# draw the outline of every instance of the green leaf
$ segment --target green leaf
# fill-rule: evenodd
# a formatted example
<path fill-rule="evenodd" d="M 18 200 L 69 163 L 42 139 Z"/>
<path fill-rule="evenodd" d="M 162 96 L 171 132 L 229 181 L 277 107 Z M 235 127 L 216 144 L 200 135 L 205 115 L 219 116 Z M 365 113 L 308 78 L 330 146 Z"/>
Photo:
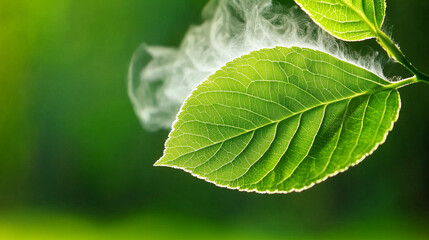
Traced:
<path fill-rule="evenodd" d="M 385 11 L 386 5 L 385 0 L 295 0 L 298 5 L 300 5 L 303 10 L 307 12 L 312 19 L 323 28 L 337 38 L 348 41 L 360 41 L 366 39 L 378 37 L 382 25 L 385 17 Z"/>
<path fill-rule="evenodd" d="M 166 166 L 183 169 L 193 175 L 221 186 L 248 191 L 267 192 L 287 192 L 305 189 L 356 164 L 377 148 L 384 140 L 397 118 L 400 106 L 399 94 L 395 88 L 397 84 L 391 83 L 366 70 L 319 51 L 295 47 L 289 48 L 277 47 L 272 49 L 263 49 L 233 60 L 199 85 L 183 105 L 167 141 L 164 155 L 155 165 Z"/>

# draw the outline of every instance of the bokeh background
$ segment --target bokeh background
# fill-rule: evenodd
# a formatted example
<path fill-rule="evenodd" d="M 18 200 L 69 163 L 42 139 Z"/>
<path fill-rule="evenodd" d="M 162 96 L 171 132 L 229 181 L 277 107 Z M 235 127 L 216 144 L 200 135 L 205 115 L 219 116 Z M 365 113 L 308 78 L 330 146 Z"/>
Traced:
<path fill-rule="evenodd" d="M 207 0 L 36 0 L 0 0 L 0 239 L 10 240 L 71 239 L 337 239 L 429 239 L 429 145 L 429 85 L 419 84 L 401 89 L 403 104 L 400 118 L 385 144 L 358 166 L 304 192 L 284 195 L 262 195 L 223 189 L 195 178 L 183 171 L 151 166 L 161 155 L 168 131 L 145 132 L 134 113 L 126 92 L 127 67 L 134 51 L 142 41 L 152 45 L 177 46 L 189 25 L 201 23 L 200 13 Z M 429 14 L 429 2 L 421 0 L 388 0 L 387 28 L 413 63 L 429 73 Z M 380 51 L 375 41 L 371 40 L 363 43 L 350 43 L 349 46 L 364 53 L 368 51 L 368 46 Z M 387 62 L 386 75 L 408 75 L 401 67 Z M 281 3 L 291 7 L 294 2 L 285 0 Z"/>

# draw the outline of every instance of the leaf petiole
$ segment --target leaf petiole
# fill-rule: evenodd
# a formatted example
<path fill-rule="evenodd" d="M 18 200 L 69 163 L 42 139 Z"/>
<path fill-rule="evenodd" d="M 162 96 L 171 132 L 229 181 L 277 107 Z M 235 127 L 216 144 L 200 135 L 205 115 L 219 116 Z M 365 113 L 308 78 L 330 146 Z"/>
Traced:
<path fill-rule="evenodd" d="M 419 81 L 416 76 L 412 76 L 414 77 L 407 78 L 397 82 L 394 82 L 387 86 L 389 88 L 393 89 L 397 89 L 411 84 L 419 82 Z"/>

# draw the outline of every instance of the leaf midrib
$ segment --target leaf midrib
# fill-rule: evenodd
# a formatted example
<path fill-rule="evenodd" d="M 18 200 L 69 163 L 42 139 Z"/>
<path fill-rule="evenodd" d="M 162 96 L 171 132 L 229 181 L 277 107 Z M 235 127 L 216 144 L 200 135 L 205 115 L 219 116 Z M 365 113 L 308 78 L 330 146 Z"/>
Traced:
<path fill-rule="evenodd" d="M 214 142 L 208 145 L 198 149 L 182 154 L 179 156 L 164 163 L 160 164 L 159 165 L 163 165 L 168 163 L 174 161 L 179 158 L 193 153 L 215 145 L 232 139 L 248 133 L 262 128 L 275 123 L 279 123 L 287 119 L 291 118 L 295 116 L 319 107 L 335 103 L 354 98 L 366 95 L 370 95 L 374 93 L 386 90 L 395 88 L 395 84 L 394 83 L 390 83 L 390 84 L 385 85 L 374 88 L 369 91 L 367 91 L 347 97 L 338 99 L 331 101 L 326 102 L 322 104 L 318 104 L 314 106 L 295 113 L 279 120 L 273 121 L 245 131 L 236 135 L 227 138 L 220 141 Z M 161 158 L 159 161 L 163 160 Z M 156 162 L 155 165 L 158 165 Z"/>
<path fill-rule="evenodd" d="M 364 22 L 366 22 L 367 25 L 369 25 L 374 34 L 378 36 L 379 35 L 378 32 L 379 31 L 369 20 L 366 16 L 367 15 L 363 15 L 363 13 L 357 10 L 343 0 L 338 0 L 351 9 L 361 17 Z M 376 18 L 373 20 L 377 21 Z M 375 13 L 375 9 L 374 10 L 374 15 Z M 375 6 L 373 7 L 375 8 Z"/>

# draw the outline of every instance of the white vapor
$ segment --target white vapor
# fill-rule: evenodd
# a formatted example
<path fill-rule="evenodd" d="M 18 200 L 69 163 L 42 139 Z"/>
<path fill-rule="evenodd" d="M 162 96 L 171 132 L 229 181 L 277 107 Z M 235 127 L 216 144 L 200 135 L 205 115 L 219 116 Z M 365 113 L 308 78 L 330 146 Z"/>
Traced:
<path fill-rule="evenodd" d="M 180 107 L 186 98 L 197 85 L 223 66 L 228 62 L 252 51 L 279 46 L 289 47 L 293 46 L 304 47 L 323 51 L 343 60 L 353 63 L 367 69 L 384 78 L 380 62 L 376 60 L 377 54 L 376 52 L 369 56 L 362 57 L 352 53 L 341 43 L 322 30 L 305 16 L 298 7 L 287 9 L 275 4 L 270 0 L 212 0 L 207 4 L 202 13 L 204 21 L 201 25 L 191 27 L 186 34 L 179 48 L 159 47 L 142 45 L 133 56 L 129 71 L 129 94 L 138 116 L 147 130 L 169 129 Z"/>

